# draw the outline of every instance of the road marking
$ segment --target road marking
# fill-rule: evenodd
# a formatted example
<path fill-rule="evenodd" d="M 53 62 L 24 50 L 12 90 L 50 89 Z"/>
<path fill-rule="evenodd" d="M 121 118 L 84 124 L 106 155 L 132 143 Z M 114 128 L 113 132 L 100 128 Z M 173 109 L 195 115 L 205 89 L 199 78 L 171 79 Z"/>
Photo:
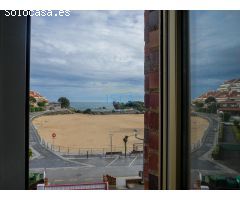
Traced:
<path fill-rule="evenodd" d="M 118 155 L 116 158 L 107 165 L 104 167 L 109 167 L 111 165 L 120 158 L 119 157 Z"/>
<path fill-rule="evenodd" d="M 73 170 L 83 169 L 87 169 L 90 167 L 84 166 L 76 166 L 70 167 L 71 166 L 67 167 L 56 167 L 42 168 L 30 168 L 29 170 L 33 172 L 36 172 L 34 171 L 39 172 L 37 171 L 43 172 L 44 170 L 45 169 L 49 171 L 62 170 L 68 170 L 72 169 Z"/>
<path fill-rule="evenodd" d="M 136 156 L 131 162 L 128 167 L 131 167 L 137 158 L 139 156 Z"/>

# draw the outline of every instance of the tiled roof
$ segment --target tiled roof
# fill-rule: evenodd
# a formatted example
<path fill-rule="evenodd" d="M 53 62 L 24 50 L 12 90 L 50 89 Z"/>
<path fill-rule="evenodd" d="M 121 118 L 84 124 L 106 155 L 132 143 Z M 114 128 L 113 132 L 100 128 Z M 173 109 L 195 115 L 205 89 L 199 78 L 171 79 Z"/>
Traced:
<path fill-rule="evenodd" d="M 29 94 L 30 97 L 39 98 L 43 99 L 43 101 L 48 102 L 48 100 L 37 92 L 33 91 L 30 91 Z"/>
<path fill-rule="evenodd" d="M 212 96 L 218 99 L 222 99 L 235 98 L 240 98 L 240 92 L 233 90 L 235 91 L 231 91 L 231 87 L 235 87 L 236 85 L 234 84 L 239 83 L 240 83 L 240 77 L 239 79 L 235 79 L 229 80 L 224 82 L 224 84 L 230 84 L 229 89 L 228 87 L 228 91 L 223 91 L 219 90 L 215 91 L 209 91 L 205 93 L 204 93 L 198 97 L 198 99 L 202 99 L 207 98 L 211 96 Z"/>

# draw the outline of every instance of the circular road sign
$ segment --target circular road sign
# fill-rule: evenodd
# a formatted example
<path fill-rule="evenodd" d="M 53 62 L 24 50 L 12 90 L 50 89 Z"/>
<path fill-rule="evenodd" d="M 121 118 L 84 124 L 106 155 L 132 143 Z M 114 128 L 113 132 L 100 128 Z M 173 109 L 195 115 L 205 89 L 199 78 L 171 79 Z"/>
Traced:
<path fill-rule="evenodd" d="M 52 133 L 52 137 L 55 138 L 56 137 L 56 133 Z"/>

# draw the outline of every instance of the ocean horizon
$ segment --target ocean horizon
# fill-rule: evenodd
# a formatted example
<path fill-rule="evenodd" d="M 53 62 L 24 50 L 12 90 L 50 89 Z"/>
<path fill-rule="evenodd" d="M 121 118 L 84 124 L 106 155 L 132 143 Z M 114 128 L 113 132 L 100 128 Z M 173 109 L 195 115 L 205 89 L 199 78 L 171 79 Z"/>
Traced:
<path fill-rule="evenodd" d="M 112 102 L 70 102 L 70 106 L 78 110 L 85 110 L 89 108 L 90 109 L 94 111 L 103 110 L 107 111 L 108 110 L 110 111 L 114 109 L 113 104 Z M 107 109 L 103 109 L 104 106 Z"/>

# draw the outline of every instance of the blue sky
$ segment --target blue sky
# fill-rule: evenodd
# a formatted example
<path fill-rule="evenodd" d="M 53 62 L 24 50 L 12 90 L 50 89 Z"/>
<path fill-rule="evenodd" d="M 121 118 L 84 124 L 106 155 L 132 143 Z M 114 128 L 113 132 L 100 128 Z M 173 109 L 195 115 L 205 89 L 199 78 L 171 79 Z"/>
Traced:
<path fill-rule="evenodd" d="M 190 43 L 191 75 L 191 87 L 192 97 L 194 98 L 208 90 L 214 90 L 225 80 L 236 78 L 240 78 L 240 11 L 192 11 L 190 15 Z"/>
<path fill-rule="evenodd" d="M 31 58 L 31 74 L 30 85 L 31 89 L 38 91 L 52 101 L 56 101 L 61 96 L 66 96 L 72 101 L 106 101 L 107 95 L 110 100 L 143 100 L 144 90 L 144 18 L 143 11 L 71 11 L 70 17 L 32 17 Z"/>

